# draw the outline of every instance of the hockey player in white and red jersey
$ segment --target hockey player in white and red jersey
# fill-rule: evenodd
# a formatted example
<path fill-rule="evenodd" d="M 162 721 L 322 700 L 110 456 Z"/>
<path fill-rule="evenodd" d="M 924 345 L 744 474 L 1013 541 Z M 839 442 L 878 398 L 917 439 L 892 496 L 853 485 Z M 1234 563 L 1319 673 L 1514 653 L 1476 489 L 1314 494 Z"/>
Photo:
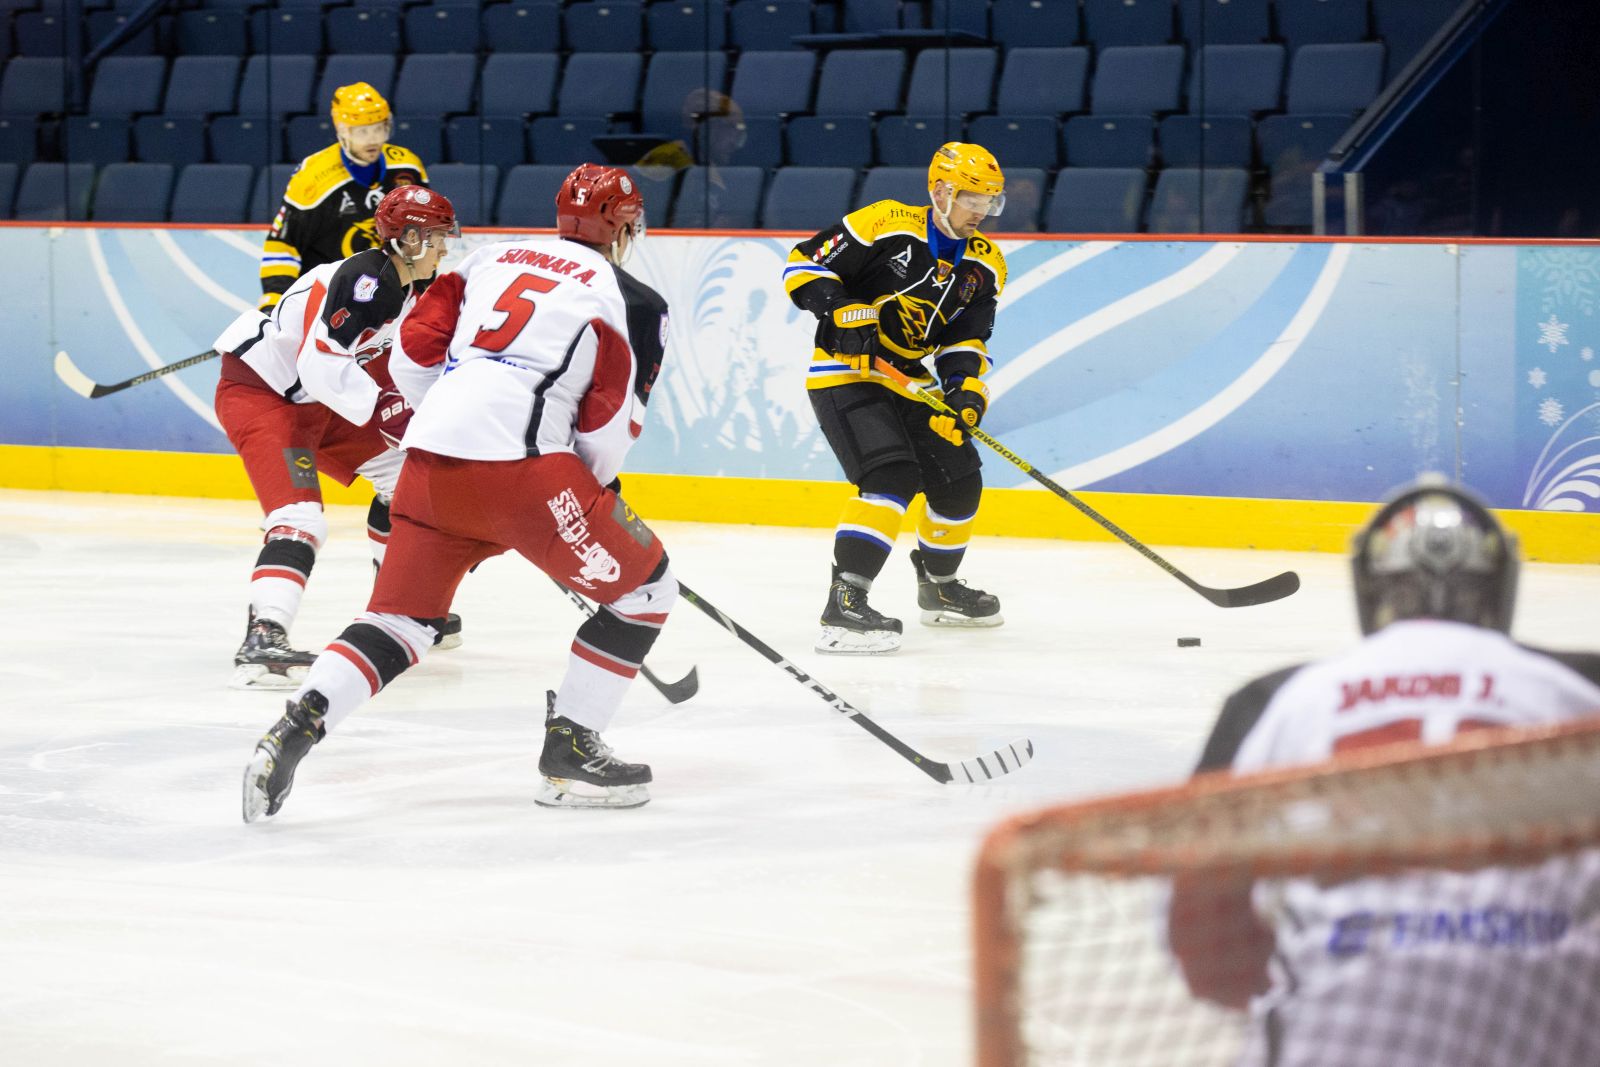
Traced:
<path fill-rule="evenodd" d="M 449 238 L 460 233 L 452 204 L 442 194 L 409 184 L 387 194 L 375 210 L 375 225 L 384 245 L 317 267 L 298 278 L 268 314 L 252 310 L 241 314 L 212 345 L 224 355 L 214 407 L 228 438 L 241 457 L 264 514 L 265 537 L 252 574 L 246 638 L 234 658 L 233 688 L 294 689 L 315 656 L 291 647 L 287 638 L 327 527 L 317 475 L 319 471 L 347 486 L 361 475 L 377 490 L 367 520 L 375 564 L 382 564 L 389 527 L 388 511 L 403 457 L 394 445 L 411 412 L 387 374 L 387 355 L 396 327 L 434 277 Z M 460 643 L 457 623 L 452 643 Z"/>
<path fill-rule="evenodd" d="M 1584 851 L 1536 867 L 1419 871 L 1326 884 L 1302 878 L 1225 885 L 1178 879 L 1169 912 L 1169 940 L 1193 994 L 1251 1013 L 1252 1024 L 1241 1065 L 1280 1067 L 1566 1067 L 1600 1062 L 1600 856 Z M 1325 760 L 1340 752 L 1393 741 L 1446 742 L 1465 730 L 1545 724 L 1600 714 L 1600 654 L 1546 652 L 1519 645 L 1509 636 L 1519 568 L 1515 541 L 1476 497 L 1439 479 L 1428 477 L 1389 500 L 1359 533 L 1353 547 L 1354 588 L 1364 641 L 1340 656 L 1267 674 L 1229 696 L 1205 746 L 1198 770 L 1246 772 Z"/>
<path fill-rule="evenodd" d="M 281 720 L 262 738 L 244 777 L 244 820 L 277 813 L 290 790 L 296 766 L 315 742 L 427 653 L 461 577 L 483 559 L 514 549 L 558 581 L 602 605 L 576 632 L 560 689 L 547 693 L 544 743 L 539 765 L 546 784 L 535 802 L 554 807 L 635 807 L 648 802 L 649 766 L 621 762 L 601 739 L 678 595 L 663 546 L 617 494 L 619 469 L 641 428 L 647 400 L 664 356 L 668 313 L 663 298 L 620 268 L 644 230 L 643 198 L 623 170 L 585 164 L 570 173 L 556 195 L 557 239 L 515 241 L 481 247 L 437 281 L 403 325 L 392 365 L 397 382 L 416 409 L 403 441 L 407 456 L 392 509 L 394 524 L 386 559 L 367 609 L 318 658 Z"/>

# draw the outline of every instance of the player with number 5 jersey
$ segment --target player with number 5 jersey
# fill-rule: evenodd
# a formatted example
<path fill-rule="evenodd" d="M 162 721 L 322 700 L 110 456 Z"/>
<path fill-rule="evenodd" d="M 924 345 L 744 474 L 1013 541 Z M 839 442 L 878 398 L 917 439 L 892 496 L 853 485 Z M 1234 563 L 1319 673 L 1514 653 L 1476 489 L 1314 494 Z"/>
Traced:
<path fill-rule="evenodd" d="M 629 176 L 619 169 L 584 164 L 567 176 L 556 196 L 557 236 L 483 246 L 437 280 L 402 326 L 390 369 L 415 412 L 401 444 L 407 455 L 396 492 L 388 554 L 368 606 L 317 659 L 283 717 L 259 743 L 243 782 L 245 820 L 276 813 L 290 790 L 297 763 L 326 732 L 426 654 L 464 574 L 485 559 L 513 549 L 558 581 L 602 605 L 576 632 L 562 683 L 546 696 L 539 804 L 554 807 L 636 807 L 648 801 L 649 766 L 622 762 L 601 738 L 664 623 L 678 591 L 661 542 L 619 496 L 618 472 L 642 425 L 646 403 L 662 362 L 667 332 L 667 304 L 621 266 L 644 232 L 644 202 Z"/>

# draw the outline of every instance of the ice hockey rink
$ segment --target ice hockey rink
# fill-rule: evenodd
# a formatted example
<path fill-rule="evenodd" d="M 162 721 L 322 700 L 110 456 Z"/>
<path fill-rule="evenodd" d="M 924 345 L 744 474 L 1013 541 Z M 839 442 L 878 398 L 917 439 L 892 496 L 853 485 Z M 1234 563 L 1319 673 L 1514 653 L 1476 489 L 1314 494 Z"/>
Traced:
<path fill-rule="evenodd" d="M 637 811 L 549 811 L 533 805 L 544 691 L 558 682 L 579 611 L 520 557 L 491 559 L 461 586 L 465 646 L 430 658 L 331 734 L 301 766 L 293 796 L 275 819 L 248 827 L 240 821 L 240 775 L 255 741 L 282 711 L 282 695 L 226 690 L 256 544 L 254 503 L 0 490 L 0 586 L 9 618 L 0 681 L 0 1055 L 5 1064 L 320 1064 L 957 1065 L 971 1062 L 968 879 L 979 838 L 999 818 L 1053 801 L 1169 782 L 1187 774 L 1222 696 L 1251 675 L 1347 645 L 1357 635 L 1342 556 L 1163 547 L 1166 557 L 1206 585 L 1243 585 L 1293 567 L 1304 588 L 1279 604 L 1226 611 L 1213 607 L 1122 544 L 977 538 L 964 573 L 1003 598 L 1006 626 L 992 631 L 932 631 L 917 625 L 906 537 L 874 591 L 874 605 L 908 620 L 906 647 L 895 657 L 823 658 L 810 651 L 831 552 L 828 530 L 656 523 L 682 580 L 899 737 L 936 760 L 962 760 L 1026 736 L 1038 749 L 1033 764 L 991 786 L 939 785 L 681 600 L 649 662 L 665 678 L 699 667 L 700 695 L 671 707 L 640 679 L 607 736 L 622 757 L 653 764 L 653 802 Z M 371 578 L 361 509 L 337 508 L 293 638 L 318 648 L 363 607 Z M 1600 567 L 1526 566 L 1516 636 L 1561 648 L 1600 644 Z"/>

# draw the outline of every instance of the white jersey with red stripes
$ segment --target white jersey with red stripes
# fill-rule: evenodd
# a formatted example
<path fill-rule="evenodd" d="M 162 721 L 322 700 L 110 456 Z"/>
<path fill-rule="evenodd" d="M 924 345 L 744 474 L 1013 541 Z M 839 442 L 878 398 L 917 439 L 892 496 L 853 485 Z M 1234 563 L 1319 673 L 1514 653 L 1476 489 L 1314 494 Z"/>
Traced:
<path fill-rule="evenodd" d="M 646 404 L 666 345 L 667 313 L 665 300 L 588 245 L 554 237 L 488 245 L 471 253 L 453 272 L 440 276 L 403 325 L 390 367 L 398 387 L 416 410 L 401 446 L 474 460 L 511 460 L 558 452 L 576 453 L 603 485 L 615 477 L 642 427 Z"/>

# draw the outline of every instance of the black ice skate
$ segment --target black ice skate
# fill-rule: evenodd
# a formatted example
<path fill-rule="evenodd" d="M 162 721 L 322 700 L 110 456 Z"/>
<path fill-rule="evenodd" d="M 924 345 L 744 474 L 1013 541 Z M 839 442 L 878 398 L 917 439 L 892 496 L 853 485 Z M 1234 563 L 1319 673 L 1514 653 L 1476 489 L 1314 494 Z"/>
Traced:
<path fill-rule="evenodd" d="M 535 802 L 544 807 L 593 808 L 630 808 L 642 806 L 650 800 L 647 784 L 653 780 L 649 765 L 625 763 L 617 759 L 598 733 L 554 712 L 555 692 L 547 692 L 546 732 L 539 767 L 546 784 Z"/>
<path fill-rule="evenodd" d="M 229 684 L 234 689 L 292 690 L 300 687 L 310 665 L 315 661 L 316 653 L 297 650 L 291 647 L 284 627 L 275 621 L 255 618 L 252 612 L 248 623 L 246 637 L 234 658 L 235 670 Z"/>
<path fill-rule="evenodd" d="M 289 702 L 284 715 L 258 743 L 244 776 L 243 789 L 243 820 L 250 824 L 264 815 L 270 816 L 278 811 L 292 788 L 295 769 L 311 747 L 325 736 L 323 717 L 327 709 L 326 697 L 312 689 L 297 702 Z"/>
<path fill-rule="evenodd" d="M 462 621 L 459 615 L 452 613 L 448 613 L 445 619 L 443 629 L 436 637 L 433 643 L 434 649 L 442 651 L 458 648 L 462 643 Z"/>
<path fill-rule="evenodd" d="M 822 631 L 815 645 L 816 652 L 828 654 L 884 654 L 893 652 L 900 648 L 903 628 L 900 620 L 888 617 L 872 608 L 867 601 L 867 587 L 852 575 L 847 578 L 835 567 L 833 580 L 821 618 Z"/>
<path fill-rule="evenodd" d="M 1003 624 L 998 597 L 969 586 L 964 581 L 953 577 L 937 579 L 928 574 L 920 550 L 914 550 L 909 554 L 918 579 L 918 601 L 923 625 L 942 627 L 995 627 Z"/>

